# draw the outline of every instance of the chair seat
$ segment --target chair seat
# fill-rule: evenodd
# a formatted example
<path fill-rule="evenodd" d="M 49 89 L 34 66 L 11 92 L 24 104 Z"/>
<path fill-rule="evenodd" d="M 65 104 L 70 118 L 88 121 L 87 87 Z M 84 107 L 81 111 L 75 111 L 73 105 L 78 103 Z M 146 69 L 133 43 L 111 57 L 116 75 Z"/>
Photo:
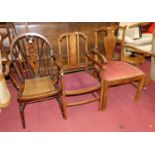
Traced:
<path fill-rule="evenodd" d="M 41 98 L 47 96 L 47 97 L 52 95 L 58 92 L 58 91 L 54 86 L 50 77 L 51 76 L 44 76 L 46 77 L 42 77 L 33 79 L 29 79 L 25 80 L 24 88 L 22 93 L 20 97 L 18 98 L 23 99 L 30 99 Z"/>
<path fill-rule="evenodd" d="M 80 71 L 82 72 L 78 72 L 66 74 L 65 73 L 64 77 L 65 93 L 68 94 L 82 94 L 80 93 L 88 92 L 99 89 L 100 87 L 99 81 L 96 79 L 90 74 L 84 71 Z"/>
<path fill-rule="evenodd" d="M 122 79 L 126 79 L 128 76 L 128 78 L 143 75 L 144 73 L 139 69 L 137 67 L 122 61 L 109 61 L 108 63 L 104 65 L 105 70 L 104 71 L 104 75 L 103 75 L 105 80 L 110 81 Z"/>

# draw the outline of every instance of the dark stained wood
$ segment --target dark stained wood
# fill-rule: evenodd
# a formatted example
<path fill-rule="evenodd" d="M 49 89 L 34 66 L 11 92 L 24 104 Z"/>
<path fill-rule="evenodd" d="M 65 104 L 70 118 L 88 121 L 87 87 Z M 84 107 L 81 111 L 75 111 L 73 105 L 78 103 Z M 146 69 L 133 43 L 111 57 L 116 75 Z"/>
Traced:
<path fill-rule="evenodd" d="M 60 68 L 56 61 L 52 48 L 48 40 L 43 36 L 39 34 L 33 33 L 26 33 L 16 36 L 11 45 L 11 55 L 14 61 L 13 62 L 13 67 L 11 67 L 11 72 L 10 76 L 13 82 L 19 90 L 17 99 L 19 103 L 19 107 L 22 123 L 24 129 L 25 127 L 25 119 L 24 112 L 25 106 L 29 103 L 36 102 L 54 97 L 58 99 L 59 94 L 59 90 L 57 84 L 59 77 L 60 71 L 59 73 L 59 68 Z"/>

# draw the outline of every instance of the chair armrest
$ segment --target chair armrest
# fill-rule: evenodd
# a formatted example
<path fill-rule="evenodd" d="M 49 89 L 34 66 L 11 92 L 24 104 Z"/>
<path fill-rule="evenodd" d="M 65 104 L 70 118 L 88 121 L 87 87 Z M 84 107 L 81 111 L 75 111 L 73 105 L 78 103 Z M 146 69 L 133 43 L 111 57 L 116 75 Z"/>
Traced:
<path fill-rule="evenodd" d="M 93 62 L 95 64 L 101 68 L 104 69 L 102 65 L 103 64 L 101 64 L 94 59 L 89 56 L 87 52 L 86 54 L 87 58 Z"/>
<path fill-rule="evenodd" d="M 128 26 L 130 28 L 138 27 L 142 25 L 144 22 L 137 22 L 139 23 L 135 23 Z"/>
<path fill-rule="evenodd" d="M 62 62 L 60 59 L 56 59 L 56 65 L 58 66 L 59 70 L 59 77 L 62 78 L 63 78 L 64 74 Z"/>
<path fill-rule="evenodd" d="M 155 53 L 151 52 L 149 52 L 142 50 L 130 45 L 125 45 L 122 47 L 126 48 L 130 48 L 134 50 L 133 52 L 132 50 L 132 52 L 143 55 L 144 56 L 154 56 L 155 58 Z"/>
<path fill-rule="evenodd" d="M 89 56 L 88 52 L 86 52 L 86 54 L 87 58 L 93 62 L 98 68 L 98 71 L 96 67 L 95 70 L 99 79 L 101 80 L 102 78 L 103 72 L 104 74 L 104 68 L 105 70 L 104 66 L 105 65 L 103 65 L 94 59 Z M 99 54 L 102 58 L 103 58 L 102 55 Z M 107 61 L 108 60 L 104 61 L 106 64 Z M 96 53 L 95 51 L 94 53 Z M 96 54 L 98 55 L 98 53 Z M 103 60 L 104 60 L 105 59 L 103 59 Z"/>
<path fill-rule="evenodd" d="M 56 63 L 59 68 L 60 69 L 61 69 L 63 65 L 62 64 L 61 60 L 60 59 L 56 59 Z"/>
<path fill-rule="evenodd" d="M 103 63 L 107 63 L 107 59 L 97 51 L 100 51 L 96 48 L 94 49 L 92 49 L 91 52 L 99 57 L 100 57 L 103 62 Z"/>

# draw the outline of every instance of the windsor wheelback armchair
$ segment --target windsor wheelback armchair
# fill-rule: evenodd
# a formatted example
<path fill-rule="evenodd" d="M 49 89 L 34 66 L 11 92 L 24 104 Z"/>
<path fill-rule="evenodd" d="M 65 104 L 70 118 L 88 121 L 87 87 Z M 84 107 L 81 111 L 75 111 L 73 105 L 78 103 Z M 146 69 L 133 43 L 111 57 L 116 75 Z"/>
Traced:
<path fill-rule="evenodd" d="M 107 106 L 108 88 L 111 86 L 113 86 L 127 83 L 138 82 L 137 91 L 135 96 L 135 100 L 136 100 L 140 97 L 141 91 L 143 88 L 145 75 L 140 69 L 135 66 L 132 65 L 125 62 L 124 61 L 124 50 L 125 46 L 124 43 L 125 31 L 126 27 L 120 26 L 115 25 L 115 26 L 106 27 L 104 26 L 100 28 L 95 29 L 95 49 L 92 50 L 93 54 L 94 52 L 95 60 L 100 62 L 104 68 L 104 70 L 102 76 L 104 82 L 103 83 L 103 89 L 104 87 L 103 96 L 103 101 L 102 110 L 105 110 Z M 114 58 L 116 43 L 119 43 L 121 47 L 121 51 L 119 56 L 116 61 Z M 119 36 L 119 40 L 117 37 L 118 29 L 122 31 L 121 39 Z M 102 51 L 98 48 L 102 46 L 103 46 L 103 50 Z M 95 72 L 98 72 L 98 68 L 95 68 Z M 103 38 L 100 41 L 99 43 L 99 38 Z M 102 44 L 98 44 L 102 42 Z"/>
<path fill-rule="evenodd" d="M 96 65 L 100 68 L 100 72 L 102 75 L 103 70 L 102 65 L 101 65 L 90 57 L 88 54 L 88 42 L 87 38 L 84 33 L 78 32 L 70 32 L 72 33 L 67 33 L 63 34 L 58 38 L 59 54 L 60 62 L 63 66 L 61 69 L 61 79 L 60 84 L 62 92 L 62 101 L 64 112 L 64 118 L 67 119 L 67 107 L 71 106 L 80 105 L 98 100 L 99 102 L 99 108 L 101 107 L 103 99 L 102 98 L 103 91 L 102 86 L 102 80 L 99 79 L 94 77 L 88 70 L 88 59 L 92 63 Z M 74 98 L 74 100 L 77 96 L 81 98 L 79 99 L 74 101 L 69 99 L 72 95 Z M 88 96 L 85 98 L 80 96 L 85 94 L 90 95 L 88 98 Z M 96 90 L 100 92 L 99 97 L 96 93 L 95 95 Z"/>
<path fill-rule="evenodd" d="M 59 90 L 57 86 L 57 84 L 59 76 L 59 67 L 57 63 L 51 46 L 48 40 L 43 36 L 39 34 L 33 33 L 25 33 L 15 37 L 11 45 L 11 57 L 13 58 L 12 63 L 13 67 L 11 67 L 10 74 L 10 76 L 17 89 L 19 90 L 18 97 L 19 107 L 22 123 L 24 129 L 25 127 L 25 120 L 24 111 L 25 107 L 28 103 L 32 103 L 41 101 L 45 99 L 48 99 L 52 97 L 56 97 L 56 99 L 59 95 Z"/>

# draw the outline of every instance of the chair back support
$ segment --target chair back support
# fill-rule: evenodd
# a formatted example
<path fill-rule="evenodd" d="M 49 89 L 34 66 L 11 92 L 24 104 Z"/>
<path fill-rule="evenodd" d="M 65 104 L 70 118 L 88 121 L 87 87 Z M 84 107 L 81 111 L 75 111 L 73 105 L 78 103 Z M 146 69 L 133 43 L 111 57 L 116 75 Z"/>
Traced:
<path fill-rule="evenodd" d="M 108 27 L 104 26 L 103 26 L 100 28 L 95 29 L 95 48 L 97 49 L 101 47 L 101 45 L 99 45 L 100 41 L 99 39 L 102 39 L 103 40 L 102 43 L 104 54 L 106 56 L 107 60 L 112 60 L 114 56 L 115 50 L 115 49 L 118 42 L 121 46 L 121 52 L 120 57 L 122 60 L 123 56 L 123 52 L 124 54 L 123 48 L 122 48 L 124 44 L 124 40 L 126 28 L 126 26 L 122 26 L 115 25 L 113 26 Z M 118 37 L 118 31 L 120 31 L 121 29 L 121 37 L 118 38 L 117 35 Z"/>
<path fill-rule="evenodd" d="M 52 48 L 50 44 L 47 39 L 43 36 L 39 34 L 33 33 L 25 33 L 16 37 L 13 41 L 11 45 L 11 55 L 13 58 L 13 62 L 14 70 L 17 74 L 20 82 L 24 82 L 25 79 L 29 79 L 46 76 L 49 75 L 50 75 L 52 79 L 55 74 L 56 68 L 55 61 L 55 57 L 54 57 Z"/>
<path fill-rule="evenodd" d="M 63 34 L 58 38 L 59 54 L 61 60 L 64 66 L 64 69 L 76 69 L 80 67 L 86 67 L 88 62 L 87 58 L 85 54 L 87 52 L 88 48 L 88 43 L 87 38 L 83 33 L 77 32 L 70 32 L 72 33 L 67 33 Z"/>

